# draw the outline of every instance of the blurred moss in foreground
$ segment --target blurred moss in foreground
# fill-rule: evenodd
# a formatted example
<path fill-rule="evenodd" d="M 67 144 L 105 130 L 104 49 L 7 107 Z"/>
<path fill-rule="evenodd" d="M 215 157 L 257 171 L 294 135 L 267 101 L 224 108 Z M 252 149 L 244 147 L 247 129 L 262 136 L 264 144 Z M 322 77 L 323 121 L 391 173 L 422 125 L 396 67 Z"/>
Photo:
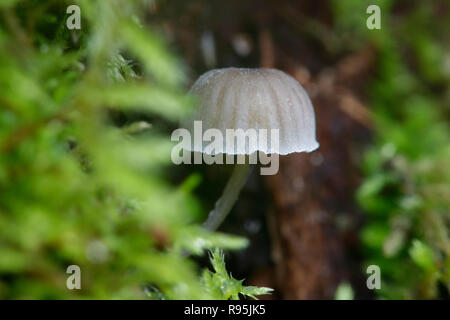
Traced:
<path fill-rule="evenodd" d="M 151 124 L 128 126 L 123 129 L 111 125 L 110 114 L 113 109 L 125 112 L 138 110 L 163 121 L 176 121 L 189 112 L 190 98 L 183 94 L 184 67 L 167 49 L 161 39 L 152 31 L 140 26 L 138 13 L 149 9 L 152 1 L 77 1 L 81 8 L 82 29 L 70 31 L 66 29 L 66 7 L 72 3 L 64 1 L 6 1 L 0 5 L 0 150 L 0 298 L 58 299 L 67 298 L 156 298 L 147 291 L 154 287 L 165 299 L 229 298 L 208 289 L 197 266 L 185 253 L 203 254 L 205 250 L 217 247 L 239 249 L 246 245 L 247 240 L 227 235 L 207 232 L 194 224 L 198 206 L 184 184 L 176 189 L 164 180 L 161 170 L 170 164 L 170 138 L 154 132 Z M 81 290 L 67 290 L 66 285 L 66 268 L 73 264 L 81 267 Z M 125 54 L 134 60 L 124 58 Z"/>

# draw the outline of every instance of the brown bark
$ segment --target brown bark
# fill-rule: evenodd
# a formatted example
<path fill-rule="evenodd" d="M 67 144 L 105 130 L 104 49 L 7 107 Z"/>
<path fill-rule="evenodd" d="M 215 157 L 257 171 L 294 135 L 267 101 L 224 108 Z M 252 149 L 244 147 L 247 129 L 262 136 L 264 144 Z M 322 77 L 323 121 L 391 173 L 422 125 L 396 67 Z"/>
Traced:
<path fill-rule="evenodd" d="M 320 148 L 313 153 L 297 153 L 280 157 L 280 169 L 277 175 L 265 177 L 265 183 L 274 200 L 273 207 L 270 211 L 268 224 L 273 238 L 273 248 L 272 253 L 275 264 L 276 284 L 284 299 L 328 299 L 333 297 L 337 284 L 347 280 L 351 263 L 346 251 L 349 245 L 346 241 L 351 241 L 358 223 L 358 215 L 354 203 L 354 192 L 358 184 L 359 175 L 356 171 L 359 151 L 358 142 L 370 125 L 370 114 L 359 100 L 355 87 L 354 81 L 360 81 L 373 64 L 374 54 L 369 47 L 356 55 L 345 59 L 334 68 L 321 72 L 315 80 L 305 82 L 304 72 L 299 73 L 298 79 L 309 91 L 316 111 L 317 133 Z M 290 72 L 295 75 L 295 71 Z"/>

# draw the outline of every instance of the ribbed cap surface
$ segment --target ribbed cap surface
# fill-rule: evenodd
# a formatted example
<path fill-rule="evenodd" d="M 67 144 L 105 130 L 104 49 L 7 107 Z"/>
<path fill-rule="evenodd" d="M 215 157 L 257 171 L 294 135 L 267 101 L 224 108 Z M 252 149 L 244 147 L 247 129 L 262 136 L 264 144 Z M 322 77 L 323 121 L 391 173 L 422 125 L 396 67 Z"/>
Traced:
<path fill-rule="evenodd" d="M 193 133 L 193 120 L 202 120 L 203 131 L 212 128 L 220 130 L 224 138 L 224 147 L 221 153 L 236 154 L 248 154 L 257 150 L 267 153 L 289 154 L 293 152 L 314 151 L 318 146 L 315 135 L 315 118 L 313 106 L 305 90 L 295 79 L 280 70 L 272 69 L 254 69 L 226 68 L 212 70 L 200 76 L 191 89 L 191 93 L 198 96 L 198 108 L 192 118 L 185 122 L 183 126 Z M 233 150 L 225 150 L 226 136 L 226 129 L 268 129 L 268 146 L 260 143 L 254 148 L 249 148 L 248 143 Z M 270 129 L 279 129 L 279 150 L 274 150 L 270 145 Z M 210 143 L 204 141 L 202 145 L 192 146 L 192 151 L 204 152 L 204 147 Z"/>

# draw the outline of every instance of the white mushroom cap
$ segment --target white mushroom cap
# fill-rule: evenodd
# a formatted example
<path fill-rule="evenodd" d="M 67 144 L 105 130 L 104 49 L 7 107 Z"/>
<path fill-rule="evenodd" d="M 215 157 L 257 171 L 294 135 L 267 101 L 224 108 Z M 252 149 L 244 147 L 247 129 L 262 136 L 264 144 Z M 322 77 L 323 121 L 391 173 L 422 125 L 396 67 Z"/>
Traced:
<path fill-rule="evenodd" d="M 225 146 L 217 153 L 238 154 L 248 154 L 258 151 L 269 153 L 287 154 L 295 152 L 311 152 L 319 146 L 315 134 L 315 116 L 312 104 L 305 90 L 295 79 L 280 70 L 263 68 L 259 69 L 227 68 L 211 70 L 200 76 L 189 91 L 198 96 L 199 106 L 192 118 L 184 125 L 192 134 L 194 120 L 202 121 L 203 132 L 208 129 L 213 128 L 220 130 L 226 143 L 226 129 L 268 129 L 268 145 L 258 143 L 256 149 L 250 150 L 247 143 L 234 151 L 226 150 Z M 279 148 L 275 151 L 270 145 L 270 129 L 279 129 Z M 204 152 L 205 147 L 210 142 L 203 142 L 202 145 L 193 145 L 191 151 Z"/>

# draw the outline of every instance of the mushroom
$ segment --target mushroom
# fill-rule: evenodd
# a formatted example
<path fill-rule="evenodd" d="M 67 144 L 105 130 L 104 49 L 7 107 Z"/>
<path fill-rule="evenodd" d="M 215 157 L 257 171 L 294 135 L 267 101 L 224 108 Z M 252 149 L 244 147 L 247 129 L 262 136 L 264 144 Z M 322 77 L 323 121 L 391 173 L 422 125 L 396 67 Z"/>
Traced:
<path fill-rule="evenodd" d="M 315 136 L 315 118 L 313 106 L 305 90 L 295 79 L 280 70 L 264 68 L 253 69 L 241 68 L 226 68 L 213 70 L 202 74 L 189 91 L 198 97 L 199 105 L 197 111 L 184 126 L 192 133 L 194 121 L 201 121 L 203 128 L 219 130 L 225 138 L 225 144 L 218 152 L 229 156 L 240 155 L 245 155 L 245 162 L 236 165 L 220 199 L 216 202 L 215 207 L 210 213 L 204 225 L 207 229 L 215 230 L 223 221 L 235 203 L 250 171 L 249 156 L 253 155 L 258 151 L 260 155 L 277 154 L 284 155 L 296 152 L 311 152 L 319 146 Z M 226 129 L 241 129 L 245 131 L 249 129 L 265 129 L 269 131 L 274 130 L 279 133 L 279 141 L 271 141 L 270 147 L 263 137 L 259 135 L 257 145 L 253 146 L 246 142 L 237 143 L 237 148 L 228 148 Z M 205 142 L 194 141 L 193 147 L 188 151 L 205 153 Z"/>

